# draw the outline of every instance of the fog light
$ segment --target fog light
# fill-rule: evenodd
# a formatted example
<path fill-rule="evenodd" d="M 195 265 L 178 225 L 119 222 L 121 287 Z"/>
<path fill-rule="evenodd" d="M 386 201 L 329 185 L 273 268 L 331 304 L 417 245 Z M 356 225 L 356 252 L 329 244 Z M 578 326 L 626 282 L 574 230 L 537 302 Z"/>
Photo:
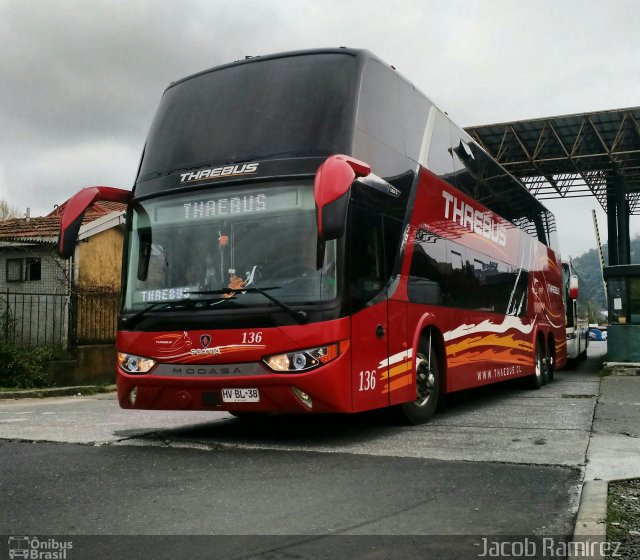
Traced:
<path fill-rule="evenodd" d="M 137 387 L 135 387 L 130 391 L 129 396 L 129 401 L 131 405 L 131 406 L 135 406 L 136 398 L 137 400 Z"/>
<path fill-rule="evenodd" d="M 306 393 L 294 386 L 292 386 L 291 389 L 294 394 L 302 404 L 311 409 L 313 405 L 311 397 Z"/>

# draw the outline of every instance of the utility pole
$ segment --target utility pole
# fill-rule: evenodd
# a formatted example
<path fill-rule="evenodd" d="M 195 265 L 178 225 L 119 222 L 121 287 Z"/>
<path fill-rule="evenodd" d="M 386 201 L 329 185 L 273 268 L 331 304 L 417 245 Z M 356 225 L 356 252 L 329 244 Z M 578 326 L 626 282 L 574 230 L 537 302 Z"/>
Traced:
<path fill-rule="evenodd" d="M 600 236 L 599 231 L 596 213 L 595 209 L 592 209 L 592 214 L 598 251 L 600 264 L 601 274 L 605 296 L 605 301 L 609 300 L 608 299 L 607 294 L 607 288 L 603 273 L 604 263 L 604 258 Z"/>

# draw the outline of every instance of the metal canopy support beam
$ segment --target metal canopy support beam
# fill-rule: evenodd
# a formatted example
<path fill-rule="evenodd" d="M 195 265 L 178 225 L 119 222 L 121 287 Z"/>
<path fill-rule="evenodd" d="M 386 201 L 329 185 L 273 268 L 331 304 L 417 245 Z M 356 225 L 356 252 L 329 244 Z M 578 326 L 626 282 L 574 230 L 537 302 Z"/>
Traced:
<path fill-rule="evenodd" d="M 617 225 L 618 264 L 630 264 L 630 242 L 629 219 L 629 204 L 627 203 L 624 182 L 620 176 L 616 176 L 614 180 L 616 192 L 615 191 L 616 203 Z"/>
<path fill-rule="evenodd" d="M 630 240 L 629 223 L 631 214 L 640 214 L 640 106 L 624 109 L 551 117 L 468 128 L 467 132 L 509 172 L 522 181 L 529 191 L 540 200 L 579 197 L 590 194 L 596 198 L 607 214 L 609 265 L 629 264 L 630 260 Z"/>
<path fill-rule="evenodd" d="M 612 178 L 607 178 L 607 220 L 608 242 L 608 256 L 609 266 L 614 266 L 619 264 L 618 251 L 618 232 L 616 195 L 615 180 Z"/>
<path fill-rule="evenodd" d="M 542 200 L 552 198 L 570 198 L 589 194 L 594 195 L 605 211 L 609 202 L 618 206 L 623 206 L 619 200 L 609 197 L 609 189 L 615 190 L 607 178 L 617 175 L 621 178 L 630 214 L 640 214 L 640 107 L 552 117 L 466 128 L 467 132 L 507 170 L 523 182 L 534 196 Z M 620 213 L 614 208 L 616 232 L 620 221 L 626 237 L 625 214 L 620 207 Z"/>

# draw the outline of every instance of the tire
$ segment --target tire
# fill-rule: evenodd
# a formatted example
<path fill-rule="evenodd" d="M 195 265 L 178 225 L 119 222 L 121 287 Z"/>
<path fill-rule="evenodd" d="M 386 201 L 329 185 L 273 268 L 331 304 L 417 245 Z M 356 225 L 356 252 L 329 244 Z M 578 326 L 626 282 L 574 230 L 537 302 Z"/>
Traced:
<path fill-rule="evenodd" d="M 540 360 L 540 366 L 542 369 L 542 385 L 547 385 L 549 382 L 548 358 L 544 342 L 539 341 L 536 348 L 539 348 L 539 352 L 540 356 L 538 358 L 538 352 L 536 353 L 537 357 L 537 361 Z"/>
<path fill-rule="evenodd" d="M 587 357 L 587 352 L 589 344 L 589 340 L 587 335 L 587 337 L 585 337 L 585 346 L 581 353 L 577 356 L 577 360 L 581 361 L 586 359 Z"/>
<path fill-rule="evenodd" d="M 404 423 L 410 425 L 416 425 L 424 423 L 430 420 L 435 413 L 438 407 L 438 403 L 441 397 L 440 386 L 440 378 L 436 352 L 432 346 L 430 354 L 430 359 L 428 359 L 429 351 L 416 353 L 416 400 L 402 404 L 397 409 L 399 413 L 400 420 Z M 428 347 L 426 340 L 424 346 Z"/>
<path fill-rule="evenodd" d="M 550 349 L 552 348 L 551 344 L 547 350 L 546 364 L 548 381 L 551 382 L 554 380 L 555 366 L 555 353 Z"/>
<path fill-rule="evenodd" d="M 546 360 L 543 345 L 538 341 L 536 342 L 535 359 L 535 371 L 534 375 L 528 377 L 528 387 L 532 390 L 538 390 L 547 381 L 543 380 L 546 376 L 545 372 L 546 368 Z"/>

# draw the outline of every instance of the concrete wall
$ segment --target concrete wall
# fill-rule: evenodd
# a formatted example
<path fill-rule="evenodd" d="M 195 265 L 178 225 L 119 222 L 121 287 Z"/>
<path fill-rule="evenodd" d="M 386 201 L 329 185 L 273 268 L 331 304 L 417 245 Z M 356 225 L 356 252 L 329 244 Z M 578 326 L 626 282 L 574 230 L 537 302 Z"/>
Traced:
<path fill-rule="evenodd" d="M 610 324 L 607 329 L 607 361 L 612 362 L 631 362 L 640 363 L 640 325 L 622 325 Z"/>
<path fill-rule="evenodd" d="M 116 350 L 114 345 L 96 345 L 92 346 L 78 346 L 76 359 L 50 362 L 48 367 L 47 378 L 51 385 L 58 386 L 90 385 L 99 384 L 115 384 L 116 358 Z"/>

